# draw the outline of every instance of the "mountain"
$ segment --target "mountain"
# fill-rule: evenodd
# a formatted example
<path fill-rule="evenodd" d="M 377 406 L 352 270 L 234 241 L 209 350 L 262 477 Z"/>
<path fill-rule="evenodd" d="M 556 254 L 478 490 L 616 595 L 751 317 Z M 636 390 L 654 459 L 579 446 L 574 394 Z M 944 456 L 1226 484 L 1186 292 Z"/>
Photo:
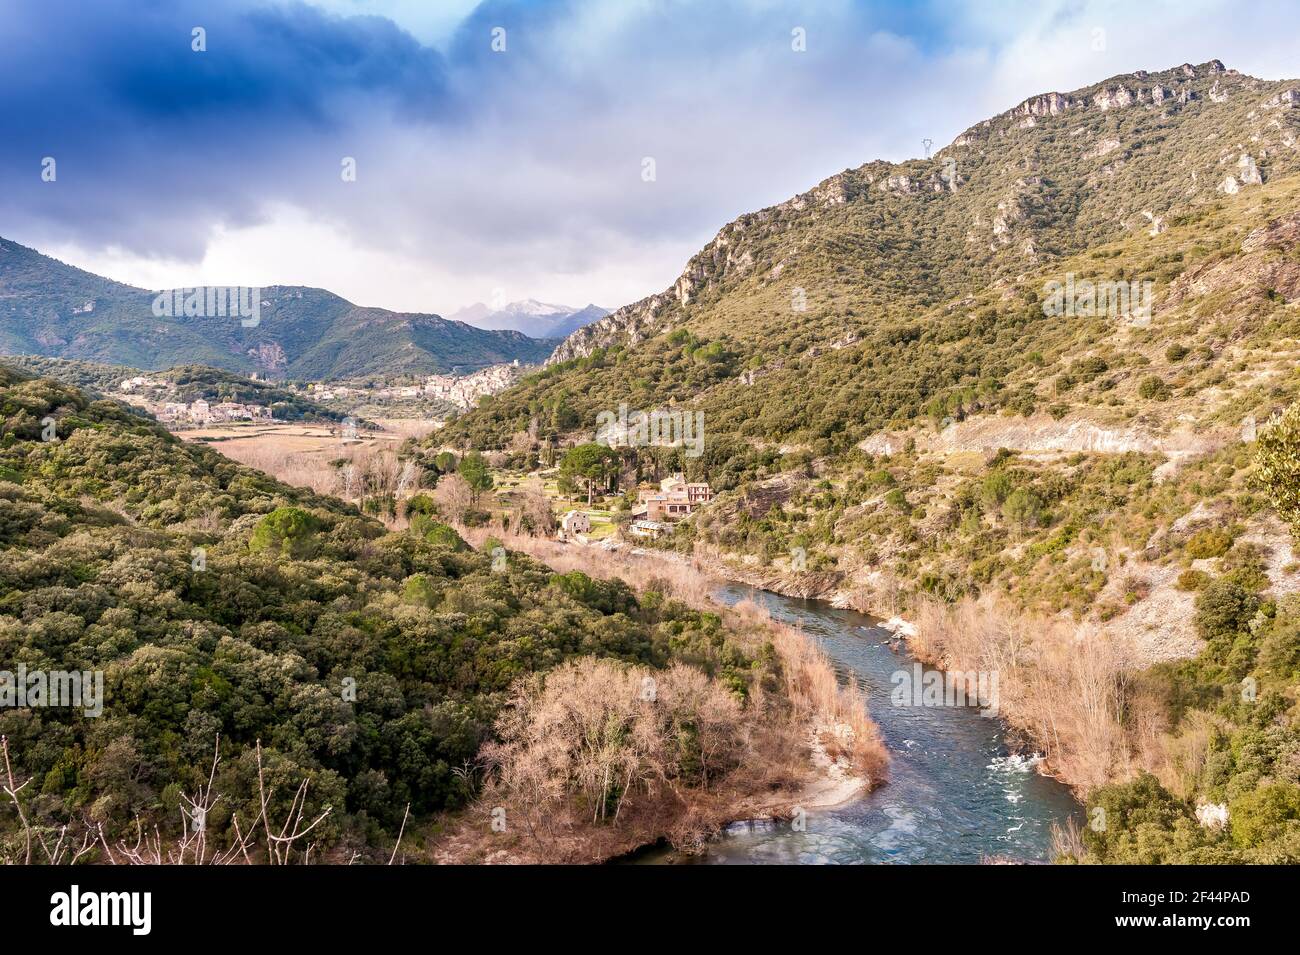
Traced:
<path fill-rule="evenodd" d="M 989 282 L 1006 281 L 1091 246 L 1132 234 L 1161 233 L 1182 212 L 1235 195 L 1296 169 L 1299 95 L 1295 80 L 1267 82 L 1229 70 L 1216 60 L 1159 72 L 1124 74 L 1067 94 L 1045 93 L 970 128 L 931 158 L 895 163 L 877 161 L 837 174 L 780 205 L 742 216 L 729 224 L 688 263 L 672 287 L 624 307 L 570 336 L 549 359 L 557 364 L 616 343 L 633 343 L 677 325 L 770 343 L 798 329 L 799 336 L 833 340 L 860 325 L 878 325 L 886 316 L 917 314 Z M 807 303 L 800 318 L 791 305 L 795 294 Z M 735 313 L 740 301 L 751 304 L 743 317 Z"/>
<path fill-rule="evenodd" d="M 1044 287 L 1073 275 L 1100 280 L 1151 280 L 1159 312 L 1184 273 L 1230 251 L 1231 245 L 1287 208 L 1291 178 L 1300 167 L 1300 100 L 1295 81 L 1264 82 L 1211 62 L 1153 73 L 1126 74 L 1067 94 L 1044 93 L 971 128 L 933 157 L 894 164 L 877 161 L 838 174 L 785 203 L 735 219 L 689 261 L 673 287 L 624 307 L 571 335 L 550 357 L 547 375 L 531 377 L 443 435 L 495 447 L 528 428 L 539 404 L 562 430 L 592 429 L 603 410 L 689 402 L 708 414 L 712 448 L 733 483 L 777 467 L 768 448 L 798 449 L 819 456 L 847 454 L 872 434 L 937 414 L 934 421 L 973 409 L 1029 411 L 1072 404 L 1046 384 L 1078 357 L 1105 344 L 1081 337 L 1092 321 L 1051 319 L 1044 315 Z M 1144 331 L 1111 324 L 1102 327 L 1119 359 L 1134 360 L 1130 331 L 1151 339 L 1151 352 L 1168 333 L 1159 321 Z"/>
<path fill-rule="evenodd" d="M 712 485 L 716 498 L 655 542 L 743 583 L 912 622 L 909 652 L 950 671 L 1000 675 L 1003 717 L 1110 825 L 1085 832 L 1069 854 L 1107 862 L 1299 861 L 1300 788 L 1289 756 L 1300 744 L 1294 687 L 1300 675 L 1300 165 L 1300 81 L 1261 81 L 1213 62 L 1123 75 L 1068 93 L 1043 93 L 972 127 L 932 158 L 863 164 L 776 206 L 736 218 L 690 260 L 675 284 L 569 336 L 543 368 L 438 433 L 437 446 L 477 447 L 524 471 L 562 447 L 594 440 L 601 422 L 640 410 L 702 419 L 702 446 L 618 448 L 619 496 L 674 470 Z"/>
<path fill-rule="evenodd" d="M 593 304 L 577 309 L 570 306 L 546 304 L 533 299 L 524 299 L 495 310 L 482 303 L 475 303 L 456 312 L 449 318 L 487 329 L 518 331 L 533 338 L 544 339 L 564 339 L 579 329 L 608 315 L 609 311 Z"/>
<path fill-rule="evenodd" d="M 608 315 L 609 310 L 594 304 L 589 304 L 586 306 L 573 312 L 555 326 L 552 331 L 546 337 L 558 337 L 565 338 L 580 329 Z"/>
<path fill-rule="evenodd" d="M 358 306 L 325 290 L 279 285 L 261 289 L 259 313 L 253 316 L 251 292 L 246 292 L 242 317 L 211 289 L 181 290 L 179 296 L 168 294 L 160 307 L 157 293 L 118 283 L 67 265 L 14 242 L 0 238 L 0 354 L 30 354 L 159 369 L 185 364 L 203 364 L 246 373 L 256 371 L 279 378 L 332 379 L 372 375 L 464 372 L 503 362 L 537 363 L 545 358 L 555 343 L 535 340 L 516 332 L 486 330 L 429 314 L 396 312 Z"/>

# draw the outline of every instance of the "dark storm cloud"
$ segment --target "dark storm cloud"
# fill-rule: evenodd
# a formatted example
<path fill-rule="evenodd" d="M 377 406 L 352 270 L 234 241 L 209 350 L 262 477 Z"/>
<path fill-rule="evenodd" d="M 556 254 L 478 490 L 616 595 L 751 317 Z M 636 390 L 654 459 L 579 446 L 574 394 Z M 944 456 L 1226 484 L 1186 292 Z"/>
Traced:
<path fill-rule="evenodd" d="M 198 255 L 213 223 L 241 224 L 255 219 L 265 201 L 310 201 L 312 189 L 339 180 L 342 147 L 363 138 L 363 127 L 384 117 L 411 125 L 453 119 L 443 58 L 379 16 L 340 18 L 301 4 L 268 6 L 127 0 L 92 3 L 19 0 L 0 9 L 0 111 L 6 130 L 0 141 L 0 234 L 16 226 L 55 239 L 68 235 L 85 244 L 115 244 L 149 253 Z M 41 181 L 43 158 L 56 160 L 57 182 Z M 192 50 L 192 29 L 206 29 L 206 53 Z"/>

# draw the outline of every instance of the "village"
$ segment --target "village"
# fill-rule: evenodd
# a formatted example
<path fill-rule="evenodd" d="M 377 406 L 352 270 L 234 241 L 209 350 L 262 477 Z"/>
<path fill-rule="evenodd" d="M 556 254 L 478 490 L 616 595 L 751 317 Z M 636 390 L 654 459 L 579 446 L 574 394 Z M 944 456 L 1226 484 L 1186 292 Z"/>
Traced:
<path fill-rule="evenodd" d="M 464 376 L 450 375 L 427 375 L 422 383 L 378 388 L 365 388 L 321 382 L 308 385 L 307 392 L 314 400 L 327 401 L 342 399 L 398 401 L 403 400 L 424 399 L 448 402 L 461 410 L 470 410 L 481 397 L 498 393 L 516 382 L 522 374 L 520 364 L 517 360 L 509 364 L 494 365 Z"/>
<path fill-rule="evenodd" d="M 168 400 L 173 394 L 173 386 L 167 381 L 140 376 L 124 379 L 119 386 L 121 400 L 151 413 L 162 423 L 177 427 L 192 425 L 205 425 L 229 421 L 249 421 L 270 422 L 275 420 L 270 407 L 256 404 L 226 401 L 213 403 L 201 398 L 188 402 Z"/>
<path fill-rule="evenodd" d="M 336 407 L 369 402 L 439 402 L 452 405 L 462 411 L 471 409 L 481 397 L 498 393 L 516 382 L 522 373 L 519 361 L 487 367 L 468 375 L 427 375 L 421 383 L 370 387 L 325 382 L 285 383 L 283 389 L 320 402 L 337 402 L 326 407 Z M 167 426 L 177 429 L 243 421 L 269 423 L 277 421 L 270 406 L 250 402 L 216 401 L 201 397 L 191 401 L 178 401 L 176 386 L 167 379 L 136 375 L 122 380 L 118 387 L 118 397 L 125 402 L 150 413 Z M 397 408 L 393 413 L 397 415 L 408 414 L 413 410 Z M 414 410 L 420 418 L 431 416 L 420 413 L 418 405 Z M 259 380 L 255 372 L 249 380 Z"/>

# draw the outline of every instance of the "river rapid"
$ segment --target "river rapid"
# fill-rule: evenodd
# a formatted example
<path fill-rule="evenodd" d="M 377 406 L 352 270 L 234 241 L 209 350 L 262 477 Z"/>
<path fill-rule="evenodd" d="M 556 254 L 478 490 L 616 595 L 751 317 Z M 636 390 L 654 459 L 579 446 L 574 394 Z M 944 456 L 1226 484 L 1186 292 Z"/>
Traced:
<path fill-rule="evenodd" d="M 841 677 L 860 685 L 892 759 L 888 784 L 840 807 L 808 811 L 802 828 L 790 822 L 755 821 L 732 824 L 700 854 L 688 855 L 665 849 L 643 851 L 632 861 L 654 864 L 760 864 L 977 863 L 994 857 L 1020 861 L 1051 861 L 1051 825 L 1080 814 L 1080 807 L 1066 786 L 1035 771 L 1036 759 L 1010 753 L 1007 744 L 1007 728 L 998 719 L 985 717 L 973 706 L 891 706 L 894 673 L 912 670 L 917 661 L 871 617 L 821 602 L 788 598 L 729 583 L 717 595 L 729 605 L 748 598 L 766 605 L 776 620 L 799 626 L 820 642 Z"/>

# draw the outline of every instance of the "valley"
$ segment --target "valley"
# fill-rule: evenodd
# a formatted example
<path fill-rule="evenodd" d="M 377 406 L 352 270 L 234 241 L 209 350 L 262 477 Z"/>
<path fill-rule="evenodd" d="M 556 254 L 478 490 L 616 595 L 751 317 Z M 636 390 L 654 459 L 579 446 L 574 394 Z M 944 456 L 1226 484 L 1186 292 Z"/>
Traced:
<path fill-rule="evenodd" d="M 73 831 L 99 863 L 128 859 L 133 818 L 167 829 L 168 862 L 201 852 L 174 820 L 219 781 L 224 802 L 201 805 L 217 851 L 279 861 L 488 863 L 897 862 L 1115 864 L 1300 863 L 1300 80 L 1259 80 L 1211 59 L 1029 97 L 920 159 L 867 162 L 724 225 L 663 290 L 610 312 L 526 301 L 464 309 L 465 320 L 358 306 L 322 289 L 282 285 L 261 290 L 257 320 L 140 312 L 147 294 L 0 240 L 0 351 L 20 353 L 0 374 L 0 649 L 106 675 L 104 722 L 0 708 L 7 757 L 32 786 L 0 824 L 0 858 L 29 860 L 34 833 Z M 277 843 L 270 819 L 286 812 L 320 821 L 317 841 Z M 924 682 L 963 690 L 961 697 L 905 692 Z M 273 814 L 263 789 L 269 770 L 281 793 Z"/>

